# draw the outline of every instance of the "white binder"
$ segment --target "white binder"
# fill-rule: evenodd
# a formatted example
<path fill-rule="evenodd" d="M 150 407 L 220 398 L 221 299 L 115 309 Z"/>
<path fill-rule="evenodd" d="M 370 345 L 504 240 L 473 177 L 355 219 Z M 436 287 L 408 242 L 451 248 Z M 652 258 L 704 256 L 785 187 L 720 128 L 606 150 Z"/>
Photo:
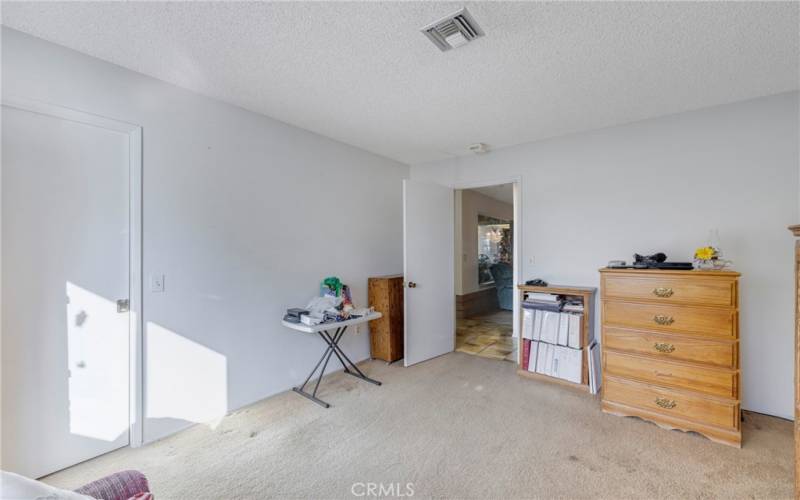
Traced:
<path fill-rule="evenodd" d="M 572 348 L 577 349 L 582 348 L 582 336 L 583 314 L 568 314 L 568 340 L 567 345 Z"/>
<path fill-rule="evenodd" d="M 555 362 L 555 350 L 557 346 L 546 344 L 547 350 L 546 348 L 547 353 L 545 359 L 545 363 L 544 374 L 551 376 L 554 376 L 554 371 L 557 371 L 557 366 Z"/>
<path fill-rule="evenodd" d="M 538 347 L 537 360 L 536 362 L 535 373 L 546 374 L 546 363 L 548 348 L 552 347 L 548 344 L 544 343 L 540 343 Z"/>
<path fill-rule="evenodd" d="M 534 311 L 530 309 L 523 308 L 522 338 L 531 340 L 533 339 L 533 335 Z"/>
<path fill-rule="evenodd" d="M 533 340 L 539 341 L 541 338 L 541 332 L 543 315 L 543 311 L 538 310 L 534 310 L 535 315 L 534 316 Z"/>
<path fill-rule="evenodd" d="M 555 346 L 555 357 L 557 361 L 555 362 L 556 372 L 554 376 L 579 384 L 582 382 L 582 350 L 578 349 L 572 349 L 568 347 Z"/>
<path fill-rule="evenodd" d="M 556 344 L 558 339 L 558 330 L 560 313 L 552 311 L 539 311 L 543 315 L 541 330 L 541 341 Z"/>
<path fill-rule="evenodd" d="M 569 321 L 569 314 L 565 313 L 559 313 L 559 324 L 557 340 L 557 345 L 564 346 L 568 345 Z"/>
<path fill-rule="evenodd" d="M 530 344 L 529 358 L 528 365 L 526 368 L 529 372 L 535 372 L 536 365 L 539 349 L 540 343 L 536 341 L 532 341 Z"/>
<path fill-rule="evenodd" d="M 588 349 L 589 378 L 590 386 L 590 392 L 595 395 L 599 392 L 601 385 L 601 369 L 600 348 L 598 343 L 594 341 Z"/>

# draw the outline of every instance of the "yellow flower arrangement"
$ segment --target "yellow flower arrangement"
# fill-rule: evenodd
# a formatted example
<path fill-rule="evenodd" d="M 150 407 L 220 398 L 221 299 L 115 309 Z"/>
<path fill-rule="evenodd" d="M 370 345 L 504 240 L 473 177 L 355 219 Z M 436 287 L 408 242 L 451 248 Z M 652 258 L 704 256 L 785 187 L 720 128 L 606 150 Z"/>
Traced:
<path fill-rule="evenodd" d="M 716 248 L 709 246 L 697 248 L 694 255 L 695 259 L 704 260 L 711 260 L 718 257 L 718 252 Z"/>

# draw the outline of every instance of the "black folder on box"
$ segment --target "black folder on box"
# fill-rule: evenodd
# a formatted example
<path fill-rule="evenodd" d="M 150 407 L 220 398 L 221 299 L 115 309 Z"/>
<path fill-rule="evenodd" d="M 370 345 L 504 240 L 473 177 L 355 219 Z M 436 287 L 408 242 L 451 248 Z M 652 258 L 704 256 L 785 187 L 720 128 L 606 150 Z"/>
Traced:
<path fill-rule="evenodd" d="M 309 312 L 308 310 L 297 308 L 291 308 L 287 310 L 287 311 L 283 319 L 288 322 L 293 323 L 301 323 L 301 316 L 305 314 L 307 315 Z"/>

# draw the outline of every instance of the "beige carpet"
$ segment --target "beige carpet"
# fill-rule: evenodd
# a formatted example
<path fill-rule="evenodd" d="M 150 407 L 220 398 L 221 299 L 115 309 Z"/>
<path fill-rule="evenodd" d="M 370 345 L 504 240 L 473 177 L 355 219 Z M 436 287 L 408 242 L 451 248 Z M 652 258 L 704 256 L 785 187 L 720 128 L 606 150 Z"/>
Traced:
<path fill-rule="evenodd" d="M 410 368 L 375 361 L 362 364 L 364 371 L 385 383 L 379 388 L 338 372 L 322 383 L 320 394 L 334 406 L 328 411 L 289 391 L 232 414 L 213 429 L 203 424 L 143 448 L 119 450 L 49 477 L 46 482 L 69 488 L 121 469 L 134 468 L 146 473 L 158 499 L 352 498 L 353 483 L 413 483 L 414 498 L 791 498 L 794 460 L 791 422 L 748 412 L 744 421 L 744 448 L 740 450 L 713 443 L 694 434 L 665 430 L 633 418 L 622 418 L 601 414 L 598 399 L 546 383 L 518 378 L 514 365 L 456 352 Z M 363 486 L 356 485 L 356 493 L 363 493 Z"/>

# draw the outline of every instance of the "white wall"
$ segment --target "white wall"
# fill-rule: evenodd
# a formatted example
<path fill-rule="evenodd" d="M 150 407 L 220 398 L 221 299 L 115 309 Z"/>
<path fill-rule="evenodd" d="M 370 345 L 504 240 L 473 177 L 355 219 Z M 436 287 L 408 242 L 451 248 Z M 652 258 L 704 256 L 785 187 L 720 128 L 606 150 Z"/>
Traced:
<path fill-rule="evenodd" d="M 468 294 L 480 290 L 478 279 L 478 241 L 477 234 L 478 214 L 505 220 L 513 220 L 513 205 L 492 198 L 475 191 L 467 189 L 456 191 L 456 197 L 461 199 L 461 203 L 456 205 L 461 208 L 456 215 L 456 220 L 461 222 L 460 234 L 460 245 L 457 245 L 456 263 L 462 264 L 456 266 L 456 295 Z"/>
<path fill-rule="evenodd" d="M 673 261 L 691 260 L 693 249 L 706 243 L 709 228 L 719 228 L 722 249 L 741 274 L 741 341 L 744 408 L 788 418 L 793 417 L 793 280 L 792 237 L 785 227 L 798 221 L 798 93 L 794 92 L 498 150 L 484 156 L 466 157 L 411 167 L 412 179 L 427 179 L 449 185 L 521 175 L 522 251 L 523 279 L 539 277 L 554 283 L 599 286 L 598 269 L 612 259 L 631 260 L 632 254 L 664 251 Z"/>
<path fill-rule="evenodd" d="M 27 97 L 143 126 L 144 218 L 144 275 L 165 274 L 166 293 L 150 293 L 146 280 L 144 299 L 146 359 L 160 361 L 146 365 L 146 403 L 145 440 L 154 440 L 196 421 L 213 417 L 287 389 L 304 379 L 324 348 L 319 338 L 283 329 L 279 322 L 286 307 L 302 305 L 318 292 L 319 281 L 335 274 L 352 286 L 356 305 L 366 305 L 367 276 L 402 273 L 401 179 L 408 176 L 407 166 L 196 94 L 4 27 L 2 31 L 2 95 Z M 368 336 L 352 336 L 344 340 L 344 348 L 355 361 L 369 357 Z"/>

